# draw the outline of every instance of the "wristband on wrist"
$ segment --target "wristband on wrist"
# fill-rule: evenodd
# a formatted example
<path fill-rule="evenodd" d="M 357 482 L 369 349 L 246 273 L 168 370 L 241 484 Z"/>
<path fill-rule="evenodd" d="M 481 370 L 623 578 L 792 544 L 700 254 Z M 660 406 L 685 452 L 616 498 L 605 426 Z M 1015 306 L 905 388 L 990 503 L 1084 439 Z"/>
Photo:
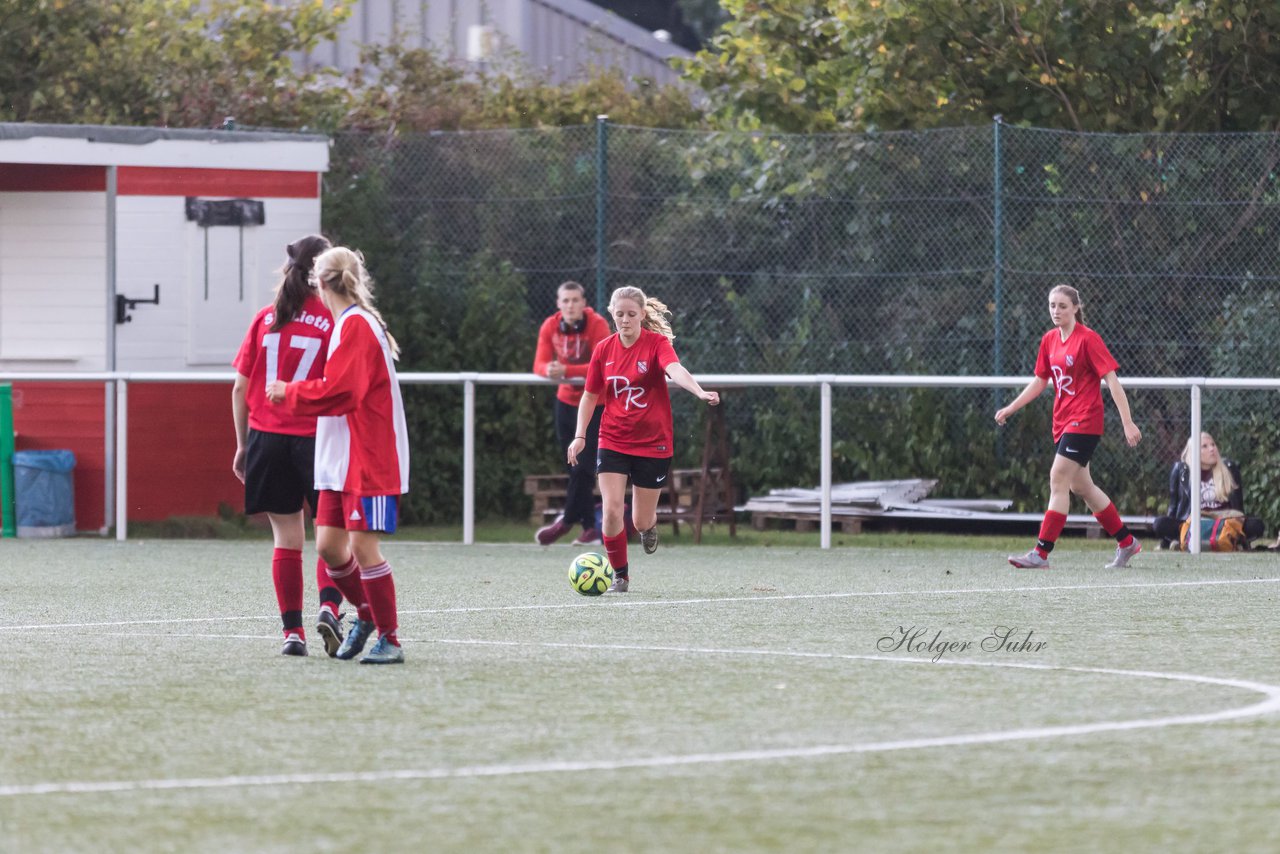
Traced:
<path fill-rule="evenodd" d="M 585 441 L 586 437 L 584 436 L 575 436 L 575 439 L 581 439 Z"/>

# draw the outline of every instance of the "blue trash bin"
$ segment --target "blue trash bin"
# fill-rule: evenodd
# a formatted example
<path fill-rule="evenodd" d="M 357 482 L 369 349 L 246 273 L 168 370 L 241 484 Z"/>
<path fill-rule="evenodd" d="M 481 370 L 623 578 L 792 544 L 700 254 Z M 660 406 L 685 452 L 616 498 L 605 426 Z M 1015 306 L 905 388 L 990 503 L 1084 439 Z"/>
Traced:
<path fill-rule="evenodd" d="M 73 474 L 75 466 L 75 454 L 69 450 L 45 450 L 41 451 L 18 451 L 13 454 L 15 516 L 18 537 L 62 537 L 75 535 L 74 497 Z"/>

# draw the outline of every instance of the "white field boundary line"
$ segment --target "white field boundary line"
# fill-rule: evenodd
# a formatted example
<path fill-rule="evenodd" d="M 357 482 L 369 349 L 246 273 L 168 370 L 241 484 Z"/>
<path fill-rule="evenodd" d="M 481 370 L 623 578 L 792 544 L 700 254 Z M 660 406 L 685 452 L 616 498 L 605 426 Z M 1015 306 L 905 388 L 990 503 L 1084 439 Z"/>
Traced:
<path fill-rule="evenodd" d="M 550 603 L 498 606 L 473 606 L 409 610 L 399 610 L 400 615 L 431 615 L 465 613 L 558 610 L 591 607 L 619 608 L 813 600 L 863 598 L 881 598 L 915 596 L 935 596 L 1095 590 L 1135 590 L 1144 589 L 1280 583 L 1280 577 L 1246 579 L 1214 579 L 1114 584 L 1100 584 L 1025 586 L 998 588 L 968 588 L 921 590 L 832 592 L 811 594 L 794 594 L 676 599 L 624 599 L 617 595 L 568 603 Z M 279 614 L 271 615 L 230 615 L 203 617 L 69 623 L 0 625 L 0 632 L 58 629 L 78 629 L 200 623 L 216 623 L 245 620 L 279 620 Z"/>
<path fill-rule="evenodd" d="M 669 652 L 694 655 L 778 657 L 922 664 L 952 667 L 981 667 L 1096 674 L 1210 685 L 1260 693 L 1265 699 L 1249 705 L 1204 713 L 972 733 L 887 741 L 788 748 L 680 754 L 601 760 L 560 760 L 433 768 L 314 774 L 243 775 L 200 778 L 66 782 L 0 786 L 0 798 L 49 795 L 237 788 L 290 785 L 326 785 L 347 783 L 504 777 L 537 774 L 577 773 L 807 759 L 948 747 L 964 747 L 1019 741 L 1031 741 L 1106 733 L 1225 722 L 1280 712 L 1280 687 L 1254 681 L 1164 672 L 967 660 L 948 660 L 934 663 L 931 659 L 847 654 L 643 645 L 603 645 L 601 649 L 640 652 Z M 425 642 L 445 644 L 580 649 L 580 645 L 567 643 L 438 639 Z"/>

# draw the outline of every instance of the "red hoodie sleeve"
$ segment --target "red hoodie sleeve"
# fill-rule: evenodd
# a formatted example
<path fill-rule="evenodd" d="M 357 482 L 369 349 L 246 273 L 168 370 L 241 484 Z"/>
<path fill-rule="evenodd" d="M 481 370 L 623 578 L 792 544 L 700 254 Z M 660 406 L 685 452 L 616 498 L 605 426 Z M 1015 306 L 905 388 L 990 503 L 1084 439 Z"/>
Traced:
<path fill-rule="evenodd" d="M 546 378 L 548 364 L 555 359 L 554 348 L 552 338 L 555 323 L 558 319 L 558 314 L 544 321 L 539 330 L 537 345 L 533 367 L 533 374 Z"/>
<path fill-rule="evenodd" d="M 292 412 L 302 415 L 333 416 L 351 413 L 367 393 L 372 373 L 369 357 L 382 358 L 381 345 L 364 320 L 355 318 L 345 324 L 339 344 L 327 361 L 323 377 L 312 380 L 287 383 L 284 403 Z"/>
<path fill-rule="evenodd" d="M 612 334 L 608 322 L 601 316 L 588 308 L 586 316 L 588 322 L 582 334 L 588 349 L 593 352 L 595 347 L 603 340 Z M 573 378 L 584 378 L 588 375 L 589 361 L 579 364 L 565 364 L 566 377 Z"/>

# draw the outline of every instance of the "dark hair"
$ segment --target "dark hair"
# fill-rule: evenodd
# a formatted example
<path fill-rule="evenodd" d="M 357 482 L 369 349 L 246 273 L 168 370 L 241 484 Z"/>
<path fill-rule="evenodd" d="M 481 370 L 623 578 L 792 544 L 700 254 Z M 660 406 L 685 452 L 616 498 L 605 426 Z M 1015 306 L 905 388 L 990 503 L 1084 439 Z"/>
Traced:
<path fill-rule="evenodd" d="M 288 259 L 282 269 L 282 278 L 276 289 L 273 308 L 274 316 L 270 331 L 277 331 L 293 319 L 301 309 L 307 297 L 316 293 L 309 280 L 316 256 L 332 247 L 330 241 L 323 236 L 309 235 L 287 245 Z"/>
<path fill-rule="evenodd" d="M 580 283 L 572 280 L 568 280 L 563 282 L 558 286 L 557 291 L 564 290 L 576 291 L 583 294 L 585 297 L 585 287 Z"/>

